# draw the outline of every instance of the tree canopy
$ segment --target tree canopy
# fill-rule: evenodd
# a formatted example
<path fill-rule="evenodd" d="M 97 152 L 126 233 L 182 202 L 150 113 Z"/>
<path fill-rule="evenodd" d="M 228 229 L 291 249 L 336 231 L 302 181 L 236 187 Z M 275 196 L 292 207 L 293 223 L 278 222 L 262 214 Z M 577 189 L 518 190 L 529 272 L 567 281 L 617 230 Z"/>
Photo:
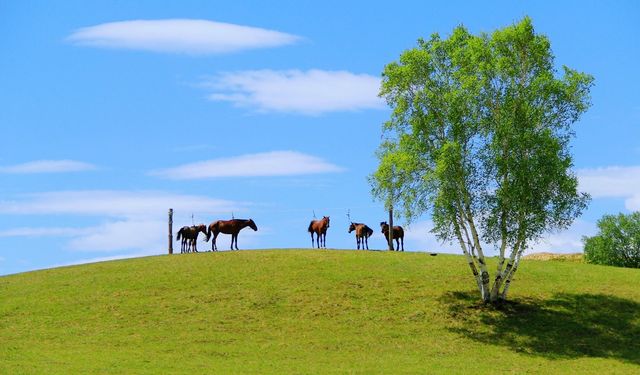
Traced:
<path fill-rule="evenodd" d="M 577 179 L 571 168 L 570 140 L 575 136 L 571 126 L 590 105 L 589 91 L 593 81 L 591 76 L 563 66 L 560 73 L 556 69 L 548 38 L 535 32 L 531 19 L 526 17 L 522 21 L 489 34 L 472 35 L 464 26 L 458 26 L 446 40 L 434 33 L 428 40 L 419 39 L 417 47 L 404 51 L 398 61 L 391 62 L 384 68 L 380 93 L 393 111 L 383 127 L 385 138 L 378 149 L 379 167 L 370 178 L 373 195 L 389 204 L 392 200 L 403 216 L 409 221 L 427 212 L 432 213 L 435 235 L 441 240 L 457 242 L 466 256 L 484 302 L 505 299 L 523 250 L 549 230 L 566 228 L 585 209 L 589 196 L 577 191 Z M 495 246 L 500 256 L 492 288 L 484 257 L 483 242 Z"/>
<path fill-rule="evenodd" d="M 592 237 L 584 237 L 584 252 L 585 260 L 590 263 L 623 267 L 640 268 L 640 212 L 635 212 L 628 215 L 623 214 L 603 216 L 598 222 L 599 233 Z"/>

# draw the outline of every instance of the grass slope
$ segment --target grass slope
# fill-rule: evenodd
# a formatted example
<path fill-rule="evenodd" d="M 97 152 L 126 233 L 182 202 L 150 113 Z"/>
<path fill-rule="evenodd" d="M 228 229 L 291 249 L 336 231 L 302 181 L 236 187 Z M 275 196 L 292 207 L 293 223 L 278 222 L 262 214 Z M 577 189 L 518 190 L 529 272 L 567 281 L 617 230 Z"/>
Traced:
<path fill-rule="evenodd" d="M 75 266 L 0 277 L 0 374 L 45 373 L 49 374 L 276 373 L 640 373 L 640 271 L 575 263 L 530 260 L 523 262 L 511 294 L 514 302 L 499 311 L 479 305 L 468 269 L 461 256 L 408 253 L 342 251 L 280 250 L 208 253 L 151 257 Z"/>

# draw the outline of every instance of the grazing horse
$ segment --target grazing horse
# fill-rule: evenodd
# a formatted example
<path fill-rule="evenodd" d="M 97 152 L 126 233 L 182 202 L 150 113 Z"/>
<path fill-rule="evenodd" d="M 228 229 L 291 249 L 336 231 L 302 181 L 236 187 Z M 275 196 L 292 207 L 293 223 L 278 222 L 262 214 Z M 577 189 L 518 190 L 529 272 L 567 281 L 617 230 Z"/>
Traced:
<path fill-rule="evenodd" d="M 314 233 L 317 234 L 317 246 L 319 249 L 322 245 L 326 249 L 326 235 L 327 229 L 330 225 L 330 220 L 329 216 L 323 216 L 323 218 L 319 220 L 312 220 L 308 227 L 308 231 L 311 235 L 312 243 L 312 249 L 314 246 Z"/>
<path fill-rule="evenodd" d="M 373 234 L 373 230 L 365 224 L 359 223 L 355 223 L 351 222 L 348 232 L 350 233 L 355 230 L 355 234 L 357 243 L 357 249 L 360 250 L 360 245 L 362 242 L 362 249 L 365 250 L 365 244 L 368 251 L 368 238 Z"/>
<path fill-rule="evenodd" d="M 393 233 L 392 231 L 393 238 L 396 242 L 396 251 L 400 251 L 400 242 L 402 245 L 402 251 L 404 251 L 403 239 L 404 237 L 404 229 L 400 226 L 393 226 Z M 383 233 L 387 241 L 387 245 L 389 242 L 389 226 L 386 221 L 380 223 L 382 233 Z"/>
<path fill-rule="evenodd" d="M 244 220 L 246 219 L 234 219 L 230 220 L 219 220 L 211 223 L 208 227 L 206 241 L 210 239 L 213 233 L 212 248 L 212 252 L 217 250 L 216 240 L 219 233 L 227 234 L 231 234 L 232 237 L 231 242 L 231 249 L 232 251 L 235 242 L 235 250 L 238 250 L 237 240 L 240 230 L 248 226 L 256 232 L 258 229 L 255 223 L 252 219 Z"/>
<path fill-rule="evenodd" d="M 181 246 L 181 253 L 188 253 L 192 251 L 197 252 L 197 238 L 200 232 L 206 235 L 206 227 L 204 224 L 200 224 L 189 227 L 190 226 L 186 226 L 182 227 L 178 232 L 177 237 L 177 241 L 182 239 Z"/>

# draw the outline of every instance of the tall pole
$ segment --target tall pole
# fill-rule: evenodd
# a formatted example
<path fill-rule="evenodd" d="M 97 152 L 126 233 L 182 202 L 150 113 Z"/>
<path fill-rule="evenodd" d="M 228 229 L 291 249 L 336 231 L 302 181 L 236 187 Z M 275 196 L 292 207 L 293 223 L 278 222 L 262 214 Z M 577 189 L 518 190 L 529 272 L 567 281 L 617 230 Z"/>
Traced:
<path fill-rule="evenodd" d="M 389 248 L 389 250 L 394 251 L 393 240 L 393 207 L 394 206 L 390 205 L 389 212 L 389 227 L 388 236 L 389 244 L 388 242 Z"/>
<path fill-rule="evenodd" d="M 389 192 L 389 220 L 388 243 L 390 251 L 394 251 L 393 240 L 393 206 L 394 202 L 393 181 L 395 174 L 395 168 L 396 167 L 392 166 L 391 181 L 391 186 Z"/>
<path fill-rule="evenodd" d="M 173 209 L 170 208 L 168 214 L 168 252 L 170 255 L 173 254 L 173 236 L 172 232 L 173 216 Z"/>

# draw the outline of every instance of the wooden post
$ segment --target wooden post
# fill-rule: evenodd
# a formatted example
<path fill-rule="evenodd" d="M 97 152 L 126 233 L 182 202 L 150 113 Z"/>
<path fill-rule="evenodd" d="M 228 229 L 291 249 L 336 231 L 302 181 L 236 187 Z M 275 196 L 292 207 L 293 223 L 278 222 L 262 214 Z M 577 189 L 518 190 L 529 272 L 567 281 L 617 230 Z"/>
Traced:
<path fill-rule="evenodd" d="M 173 254 L 173 236 L 172 232 L 173 216 L 173 209 L 170 208 L 168 214 L 168 252 L 170 255 Z"/>

